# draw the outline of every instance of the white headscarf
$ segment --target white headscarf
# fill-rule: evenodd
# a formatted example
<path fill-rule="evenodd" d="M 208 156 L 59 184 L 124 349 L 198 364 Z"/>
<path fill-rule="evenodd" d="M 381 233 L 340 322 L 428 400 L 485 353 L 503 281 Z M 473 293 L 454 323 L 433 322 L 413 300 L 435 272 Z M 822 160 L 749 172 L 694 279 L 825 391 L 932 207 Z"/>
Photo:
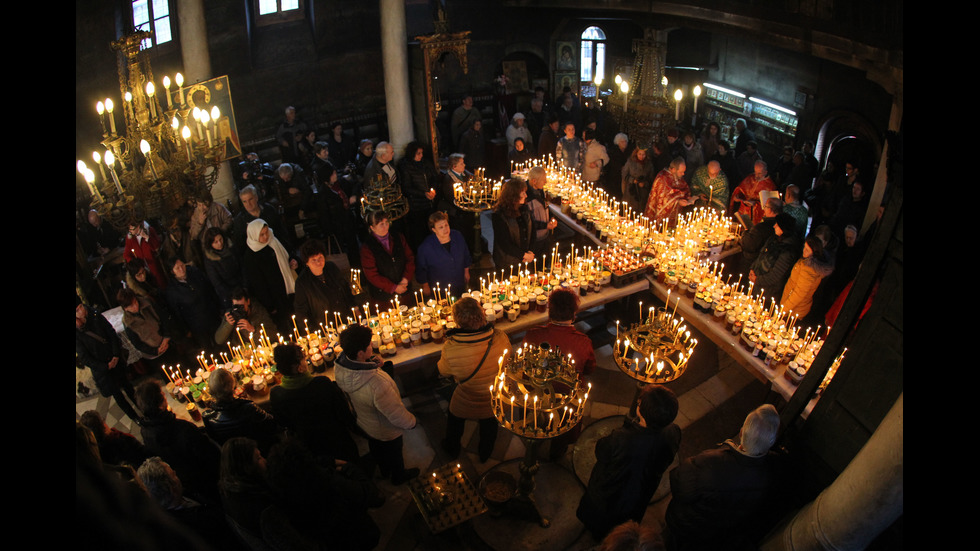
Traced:
<path fill-rule="evenodd" d="M 297 278 L 296 272 L 291 268 L 288 255 L 283 246 L 275 236 L 271 226 L 269 230 L 270 239 L 266 244 L 259 241 L 259 236 L 263 228 L 268 225 L 263 219 L 255 219 L 247 225 L 247 237 L 246 242 L 251 251 L 258 252 L 267 246 L 271 246 L 275 254 L 279 268 L 282 274 L 286 289 L 287 294 L 295 294 L 295 282 Z"/>

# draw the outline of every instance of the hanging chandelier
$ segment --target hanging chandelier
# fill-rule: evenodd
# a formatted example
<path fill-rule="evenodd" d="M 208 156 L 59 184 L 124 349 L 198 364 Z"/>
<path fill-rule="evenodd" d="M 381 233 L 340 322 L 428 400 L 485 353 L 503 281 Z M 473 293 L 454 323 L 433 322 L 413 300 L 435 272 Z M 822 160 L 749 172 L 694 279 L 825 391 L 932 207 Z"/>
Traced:
<path fill-rule="evenodd" d="M 110 98 L 97 102 L 96 108 L 102 125 L 102 148 L 92 154 L 97 171 L 88 167 L 84 161 L 78 161 L 77 168 L 84 178 L 92 195 L 91 206 L 116 228 L 125 231 L 131 220 L 164 219 L 172 216 L 181 205 L 211 189 L 217 181 L 221 153 L 225 147 L 219 141 L 218 122 L 223 119 L 219 108 L 196 105 L 184 85 L 182 74 L 176 73 L 173 83 L 168 75 L 162 79 L 163 93 L 157 88 L 146 52 L 141 49 L 141 42 L 153 35 L 149 32 L 141 31 L 112 42 L 112 48 L 119 53 L 118 68 L 121 102 L 117 103 Z"/>

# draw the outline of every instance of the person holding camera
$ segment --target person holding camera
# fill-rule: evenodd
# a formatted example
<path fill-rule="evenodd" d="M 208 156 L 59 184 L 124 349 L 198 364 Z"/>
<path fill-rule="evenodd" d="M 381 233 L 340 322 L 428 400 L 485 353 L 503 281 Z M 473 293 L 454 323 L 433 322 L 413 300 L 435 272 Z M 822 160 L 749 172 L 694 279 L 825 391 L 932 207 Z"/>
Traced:
<path fill-rule="evenodd" d="M 224 313 L 223 319 L 215 334 L 215 342 L 219 344 L 231 341 L 233 330 L 242 331 L 241 340 L 248 340 L 248 333 L 258 333 L 264 325 L 266 334 L 274 336 L 277 332 L 277 327 L 271 316 L 262 304 L 258 301 L 253 301 L 247 291 L 240 287 L 232 291 L 232 308 Z"/>

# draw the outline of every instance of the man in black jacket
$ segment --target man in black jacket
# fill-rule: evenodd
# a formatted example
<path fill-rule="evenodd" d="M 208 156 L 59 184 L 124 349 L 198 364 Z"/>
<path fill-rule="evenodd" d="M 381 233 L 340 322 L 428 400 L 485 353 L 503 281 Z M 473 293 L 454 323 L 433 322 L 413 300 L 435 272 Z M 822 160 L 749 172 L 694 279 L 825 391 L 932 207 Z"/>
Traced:
<path fill-rule="evenodd" d="M 672 498 L 666 511 L 667 539 L 668 549 L 677 550 L 728 549 L 733 550 L 758 549 L 758 541 L 774 523 L 784 509 L 778 506 L 786 491 L 785 458 L 771 451 L 777 435 L 780 422 L 779 414 L 772 405 L 766 404 L 748 414 L 738 438 L 728 440 L 715 449 L 707 450 L 685 460 L 669 474 Z"/>
<path fill-rule="evenodd" d="M 643 389 L 636 408 L 636 421 L 628 423 L 597 442 L 595 448 L 596 462 L 576 514 L 597 540 L 601 540 L 612 528 L 628 520 L 641 521 L 648 505 L 665 471 L 673 460 L 679 447 L 681 436 L 680 428 L 673 423 L 678 411 L 678 401 L 673 392 L 662 385 L 648 385 Z"/>
<path fill-rule="evenodd" d="M 142 416 L 138 415 L 129 400 L 135 402 L 134 389 L 125 372 L 126 361 L 123 357 L 121 342 L 113 327 L 99 312 L 90 309 L 76 296 L 76 355 L 77 365 L 90 367 L 95 383 L 101 394 L 106 397 L 112 396 L 126 415 L 138 424 L 142 424 Z"/>

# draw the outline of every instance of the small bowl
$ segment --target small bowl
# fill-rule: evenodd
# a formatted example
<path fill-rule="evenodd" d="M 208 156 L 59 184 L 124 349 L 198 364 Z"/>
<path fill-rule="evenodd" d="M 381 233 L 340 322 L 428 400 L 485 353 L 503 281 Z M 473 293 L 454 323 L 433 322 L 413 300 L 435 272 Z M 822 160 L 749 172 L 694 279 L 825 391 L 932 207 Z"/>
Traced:
<path fill-rule="evenodd" d="M 510 500 L 516 494 L 517 483 L 514 477 L 506 472 L 496 471 L 492 471 L 482 478 L 480 485 L 480 492 L 484 499 L 491 503 L 498 504 L 503 504 Z"/>

